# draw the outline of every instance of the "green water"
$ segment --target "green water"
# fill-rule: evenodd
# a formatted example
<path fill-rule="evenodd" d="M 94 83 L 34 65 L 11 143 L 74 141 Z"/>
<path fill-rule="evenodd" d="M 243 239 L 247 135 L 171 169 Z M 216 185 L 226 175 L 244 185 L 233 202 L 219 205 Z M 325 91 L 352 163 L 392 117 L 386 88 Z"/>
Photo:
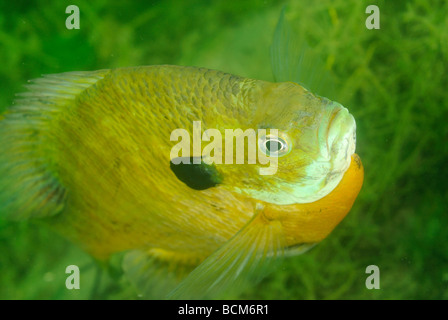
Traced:
<path fill-rule="evenodd" d="M 309 41 L 318 48 L 335 77 L 338 101 L 350 110 L 357 122 L 357 153 L 361 156 L 365 169 L 364 186 L 351 212 L 328 238 L 306 254 L 287 259 L 279 269 L 242 294 L 240 298 L 269 299 L 448 299 L 448 218 L 447 214 L 448 112 L 448 3 L 444 1 L 368 1 L 380 7 L 380 30 L 368 30 L 365 26 L 367 1 L 338 0 L 334 1 L 290 1 L 288 17 L 308 27 Z M 22 91 L 26 81 L 44 74 L 150 64 L 177 64 L 207 67 L 258 79 L 273 80 L 268 49 L 282 6 L 289 1 L 132 1 L 74 1 L 80 10 L 80 30 L 68 30 L 65 26 L 65 3 L 61 1 L 17 1 L 0 3 L 0 112 L 11 105 L 15 94 Z M 95 265 L 90 257 L 74 246 L 37 223 L 0 221 L 0 299 L 135 299 L 137 295 L 117 270 L 108 274 Z M 65 267 L 73 263 L 81 267 L 81 290 L 67 290 L 65 286 Z M 380 270 L 380 290 L 367 290 L 365 268 L 376 264 Z"/>

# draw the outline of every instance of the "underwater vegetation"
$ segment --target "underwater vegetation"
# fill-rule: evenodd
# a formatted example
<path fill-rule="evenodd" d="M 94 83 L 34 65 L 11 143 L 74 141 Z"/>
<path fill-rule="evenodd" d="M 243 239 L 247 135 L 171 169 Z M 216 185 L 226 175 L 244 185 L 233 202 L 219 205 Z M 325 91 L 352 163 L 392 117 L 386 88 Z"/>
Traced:
<path fill-rule="evenodd" d="M 246 1 L 242 4 L 228 1 L 202 2 L 157 1 L 149 4 L 145 2 L 128 5 L 117 2 L 77 2 L 81 12 L 81 29 L 68 31 L 65 27 L 65 8 L 61 3 L 50 6 L 33 1 L 0 5 L 0 57 L 3 62 L 0 68 L 0 110 L 6 109 L 27 80 L 51 73 L 153 64 L 174 64 L 206 67 L 256 79 L 274 81 L 270 65 L 269 47 L 282 6 L 288 4 L 287 18 L 296 23 L 297 30 L 306 30 L 307 41 L 326 58 L 325 64 L 334 76 L 338 102 L 347 107 L 357 121 L 357 151 L 366 167 L 364 186 L 352 210 L 331 235 L 306 254 L 286 259 L 282 265 L 256 286 L 249 287 L 240 297 L 260 299 L 448 299 L 448 235 L 446 166 L 448 130 L 444 120 L 448 114 L 446 73 L 448 61 L 447 4 L 441 0 L 428 5 L 425 1 L 395 2 L 375 2 L 381 10 L 381 30 L 365 29 L 365 4 L 361 1 L 323 1 L 318 3 Z M 36 222 L 13 222 L 0 219 L 0 299 L 77 299 L 82 298 L 131 299 L 139 297 L 115 267 L 105 273 L 86 253 Z M 80 265 L 82 290 L 66 290 L 65 285 L 65 267 L 72 264 Z M 366 268 L 375 264 L 381 269 L 381 290 L 369 290 L 365 288 Z"/>

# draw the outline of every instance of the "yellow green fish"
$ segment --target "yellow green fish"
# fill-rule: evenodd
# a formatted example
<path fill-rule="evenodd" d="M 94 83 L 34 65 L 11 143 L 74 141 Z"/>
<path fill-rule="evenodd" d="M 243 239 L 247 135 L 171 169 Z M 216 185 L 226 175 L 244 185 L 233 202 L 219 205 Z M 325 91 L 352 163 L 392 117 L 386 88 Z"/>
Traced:
<path fill-rule="evenodd" d="M 27 92 L 22 93 L 0 122 L 0 215 L 13 219 L 39 219 L 101 261 L 107 261 L 113 253 L 127 252 L 123 263 L 124 271 L 142 292 L 154 291 L 154 277 L 186 277 L 168 294 L 169 298 L 189 298 L 212 297 L 243 280 L 263 273 L 269 262 L 280 256 L 301 253 L 326 237 L 351 209 L 363 183 L 363 170 L 360 159 L 355 153 L 355 121 L 346 108 L 339 104 L 314 94 L 295 82 L 270 82 L 246 78 L 203 68 L 165 65 L 156 65 L 84 72 L 71 72 L 46 76 L 30 81 Z M 289 151 L 278 157 L 278 168 L 273 175 L 260 175 L 261 164 L 209 164 L 203 163 L 173 165 L 170 153 L 176 142 L 170 139 L 172 131 L 182 127 L 193 136 L 193 121 L 201 121 L 201 130 L 218 129 L 224 137 L 226 129 L 278 129 L 280 139 L 261 135 L 257 148 L 278 142 Z"/>

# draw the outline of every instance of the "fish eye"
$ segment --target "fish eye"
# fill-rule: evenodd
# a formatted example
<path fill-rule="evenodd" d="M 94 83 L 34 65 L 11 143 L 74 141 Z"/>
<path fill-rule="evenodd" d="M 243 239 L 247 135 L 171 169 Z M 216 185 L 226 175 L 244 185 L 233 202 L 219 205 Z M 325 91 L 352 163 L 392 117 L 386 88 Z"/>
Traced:
<path fill-rule="evenodd" d="M 271 135 L 266 135 L 260 139 L 259 147 L 264 154 L 268 156 L 273 156 L 280 157 L 285 155 L 289 153 L 290 149 L 290 147 L 287 141 L 284 137 L 282 137 Z"/>

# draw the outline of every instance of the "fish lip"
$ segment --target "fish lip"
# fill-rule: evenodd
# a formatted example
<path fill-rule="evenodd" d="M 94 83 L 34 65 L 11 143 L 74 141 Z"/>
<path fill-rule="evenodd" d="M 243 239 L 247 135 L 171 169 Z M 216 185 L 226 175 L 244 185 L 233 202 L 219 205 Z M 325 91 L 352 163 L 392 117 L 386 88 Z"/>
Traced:
<path fill-rule="evenodd" d="M 356 123 L 354 117 L 349 113 L 348 109 L 339 104 L 337 104 L 336 110 L 332 113 L 328 122 L 326 140 L 327 146 L 326 151 L 329 159 L 332 163 L 332 169 L 330 174 L 337 172 L 345 172 L 348 168 L 350 164 L 352 154 L 355 154 L 356 140 Z"/>
<path fill-rule="evenodd" d="M 342 109 L 341 107 L 337 107 L 336 110 L 337 111 L 333 111 L 329 118 L 330 118 L 327 124 L 326 133 L 325 135 L 327 147 L 327 152 L 330 152 L 331 146 L 329 146 L 329 144 L 330 130 L 335 127 L 336 117 L 342 113 L 340 112 Z"/>
<path fill-rule="evenodd" d="M 327 151 L 331 152 L 332 148 L 335 143 L 339 143 L 345 139 L 351 138 L 356 131 L 356 124 L 353 116 L 349 113 L 348 109 L 337 103 L 335 110 L 331 114 L 328 121 L 326 134 L 327 144 Z"/>

